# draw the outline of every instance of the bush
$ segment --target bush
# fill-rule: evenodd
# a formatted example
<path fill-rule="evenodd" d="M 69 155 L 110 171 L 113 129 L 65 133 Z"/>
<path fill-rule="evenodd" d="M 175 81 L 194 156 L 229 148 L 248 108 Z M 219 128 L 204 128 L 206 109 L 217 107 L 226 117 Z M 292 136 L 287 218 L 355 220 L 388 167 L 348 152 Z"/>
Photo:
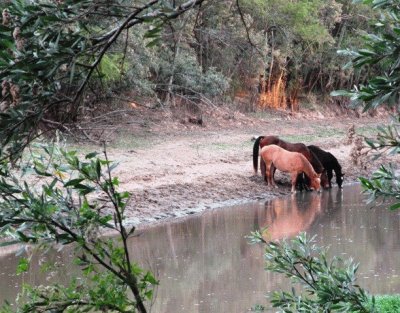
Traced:
<path fill-rule="evenodd" d="M 377 295 L 375 298 L 375 304 L 378 312 L 383 313 L 391 313 L 400 312 L 400 295 Z"/>
<path fill-rule="evenodd" d="M 370 312 L 377 312 L 374 297 L 370 298 L 365 290 L 356 284 L 356 274 L 358 267 L 351 259 L 346 261 L 336 256 L 331 260 L 327 260 L 327 250 L 319 247 L 315 243 L 315 237 L 308 238 L 304 232 L 289 242 L 285 241 L 283 243 L 267 242 L 263 239 L 260 233 L 254 233 L 251 237 L 252 242 L 264 242 L 266 246 L 265 258 L 266 262 L 266 269 L 273 272 L 283 274 L 291 280 L 291 285 L 298 284 L 301 288 L 299 292 L 294 288 L 290 291 L 277 291 L 273 293 L 271 302 L 274 308 L 279 308 L 285 312 Z"/>

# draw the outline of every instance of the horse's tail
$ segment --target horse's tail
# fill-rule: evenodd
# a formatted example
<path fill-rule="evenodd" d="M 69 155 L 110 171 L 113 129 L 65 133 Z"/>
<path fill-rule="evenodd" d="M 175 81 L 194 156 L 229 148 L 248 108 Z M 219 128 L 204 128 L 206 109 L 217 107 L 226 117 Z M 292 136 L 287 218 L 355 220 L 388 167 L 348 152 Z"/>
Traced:
<path fill-rule="evenodd" d="M 260 142 L 264 137 L 265 136 L 260 136 L 255 140 L 253 148 L 253 165 L 254 173 L 256 176 L 258 169 L 258 162 L 259 146 Z"/>

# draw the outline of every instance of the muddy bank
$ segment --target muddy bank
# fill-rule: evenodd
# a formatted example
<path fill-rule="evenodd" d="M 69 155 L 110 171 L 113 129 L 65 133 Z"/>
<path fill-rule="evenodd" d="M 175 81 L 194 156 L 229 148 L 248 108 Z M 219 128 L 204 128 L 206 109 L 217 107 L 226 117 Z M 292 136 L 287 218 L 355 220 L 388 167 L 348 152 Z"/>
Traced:
<path fill-rule="evenodd" d="M 198 127 L 191 125 L 177 128 L 175 122 L 171 126 L 156 124 L 142 132 L 135 130 L 134 141 L 125 141 L 123 145 L 113 147 L 109 149 L 110 158 L 120 163 L 114 174 L 120 178 L 121 188 L 132 193 L 132 198 L 129 206 L 128 217 L 130 222 L 143 225 L 157 221 L 179 217 L 242 201 L 261 199 L 265 200 L 289 194 L 290 188 L 288 176 L 277 172 L 276 179 L 279 185 L 279 189 L 271 189 L 266 186 L 259 173 L 255 176 L 253 170 L 252 161 L 253 135 L 277 135 L 288 141 L 317 145 L 334 154 L 342 166 L 345 177 L 344 185 L 356 182 L 359 176 L 367 176 L 375 170 L 384 159 L 380 159 L 363 164 L 355 164 L 351 156 L 355 143 L 348 144 L 348 130 L 353 124 L 358 135 L 373 136 L 376 126 L 386 123 L 387 118 L 335 118 L 281 118 L 267 119 L 251 118 L 247 116 L 244 120 L 237 119 L 225 127 L 220 125 Z"/>

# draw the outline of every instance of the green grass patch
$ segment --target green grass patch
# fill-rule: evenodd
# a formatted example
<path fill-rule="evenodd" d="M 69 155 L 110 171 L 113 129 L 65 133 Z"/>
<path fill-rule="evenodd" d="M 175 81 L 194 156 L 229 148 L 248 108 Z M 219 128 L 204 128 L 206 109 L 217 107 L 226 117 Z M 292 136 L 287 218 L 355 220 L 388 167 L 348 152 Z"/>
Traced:
<path fill-rule="evenodd" d="M 357 134 L 360 135 L 368 137 L 375 136 L 377 133 L 377 126 L 363 126 L 359 127 L 355 127 L 357 128 L 355 129 Z"/>
<path fill-rule="evenodd" d="M 344 130 L 339 130 L 335 128 L 324 127 L 318 126 L 314 126 L 316 127 L 313 127 L 315 131 L 312 133 L 303 134 L 289 135 L 279 136 L 284 140 L 286 140 L 290 142 L 298 142 L 309 143 L 322 138 L 344 138 L 345 134 Z"/>
<path fill-rule="evenodd" d="M 157 136 L 152 135 L 146 136 L 137 136 L 127 131 L 120 131 L 114 138 L 107 143 L 107 148 L 117 149 L 124 150 L 130 150 L 145 149 L 154 145 L 161 143 L 161 139 Z M 95 151 L 102 152 L 103 148 L 100 144 L 98 145 L 91 143 L 77 143 L 73 141 L 67 141 L 67 145 L 69 150 L 77 150 L 80 152 L 85 153 Z"/>
<path fill-rule="evenodd" d="M 224 151 L 231 150 L 235 147 L 237 147 L 237 145 L 230 144 L 224 143 L 210 143 L 206 144 L 194 144 L 190 145 L 191 147 L 192 148 L 202 150 L 214 150 L 212 151 L 222 150 Z"/>
<path fill-rule="evenodd" d="M 223 151 L 248 150 L 253 151 L 251 150 L 254 144 L 254 142 L 250 140 L 250 137 L 248 140 L 233 142 L 218 142 L 200 143 L 196 143 L 190 144 L 190 148 L 203 151 L 205 150 L 216 151 Z"/>
<path fill-rule="evenodd" d="M 379 295 L 375 296 L 376 307 L 378 312 L 381 313 L 394 313 L 398 312 L 400 313 L 400 295 L 396 294 L 394 295 Z"/>
<path fill-rule="evenodd" d="M 136 137 L 134 135 L 120 134 L 114 141 L 109 144 L 110 147 L 120 149 L 128 150 L 133 149 L 133 150 L 138 149 L 144 149 L 150 147 L 155 144 L 155 142 L 154 138 Z"/>

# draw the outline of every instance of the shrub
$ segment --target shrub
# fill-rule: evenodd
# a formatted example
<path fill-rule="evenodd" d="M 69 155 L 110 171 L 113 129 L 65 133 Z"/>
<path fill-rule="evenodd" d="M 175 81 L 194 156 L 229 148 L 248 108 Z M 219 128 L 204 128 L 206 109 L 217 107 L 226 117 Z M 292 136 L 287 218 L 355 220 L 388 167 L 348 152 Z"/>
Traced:
<path fill-rule="evenodd" d="M 292 284 L 298 284 L 301 288 L 299 292 L 294 288 L 290 291 L 277 291 L 273 293 L 271 302 L 274 307 L 279 308 L 284 312 L 365 312 L 377 312 L 375 308 L 375 297 L 370 298 L 365 290 L 356 284 L 356 274 L 358 267 L 351 259 L 346 261 L 336 256 L 328 261 L 327 250 L 319 247 L 315 243 L 315 236 L 309 239 L 304 232 L 289 242 L 285 241 L 281 243 L 267 242 L 263 239 L 260 233 L 256 232 L 251 237 L 252 242 L 264 242 L 266 246 L 265 258 L 266 262 L 266 269 L 273 272 L 283 274 L 291 280 Z"/>

